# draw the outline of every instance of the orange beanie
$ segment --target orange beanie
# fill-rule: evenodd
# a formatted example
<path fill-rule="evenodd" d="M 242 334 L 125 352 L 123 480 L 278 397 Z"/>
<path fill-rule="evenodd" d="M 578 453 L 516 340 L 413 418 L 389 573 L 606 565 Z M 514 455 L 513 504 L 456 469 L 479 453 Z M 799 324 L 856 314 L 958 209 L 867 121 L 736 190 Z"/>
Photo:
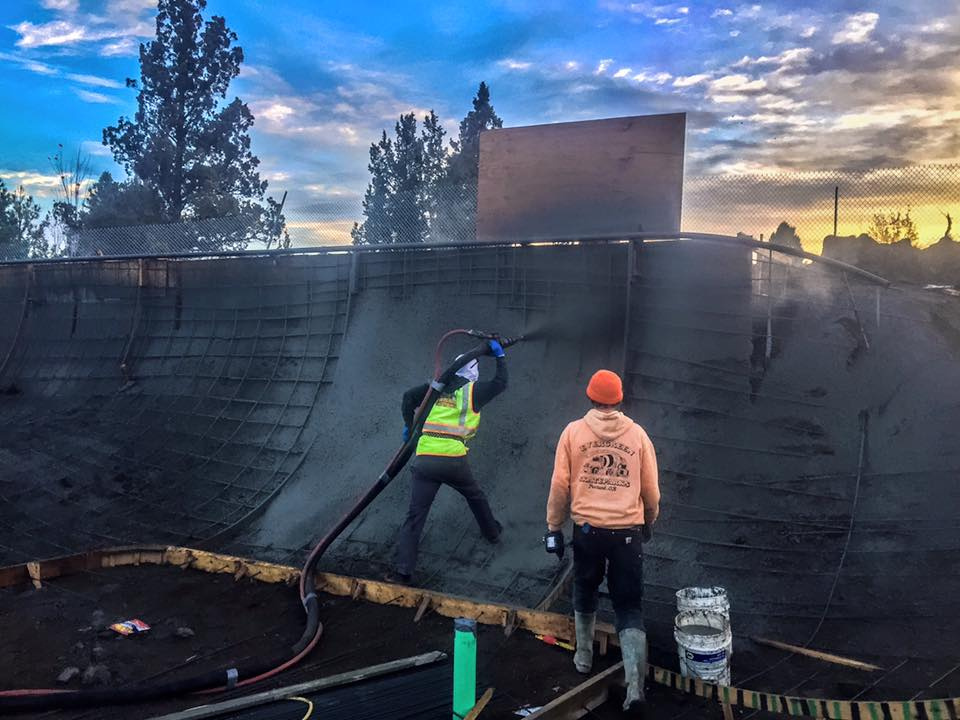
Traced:
<path fill-rule="evenodd" d="M 601 369 L 591 377 L 586 392 L 588 398 L 597 403 L 605 405 L 615 405 L 623 402 L 623 391 L 621 378 L 615 373 L 609 370 Z"/>

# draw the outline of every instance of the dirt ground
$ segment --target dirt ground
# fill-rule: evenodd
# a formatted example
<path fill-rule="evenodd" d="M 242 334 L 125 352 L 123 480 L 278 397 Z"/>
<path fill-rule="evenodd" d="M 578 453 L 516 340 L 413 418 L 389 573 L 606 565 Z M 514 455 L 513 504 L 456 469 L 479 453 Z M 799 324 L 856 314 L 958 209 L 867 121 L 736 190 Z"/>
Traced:
<path fill-rule="evenodd" d="M 0 590 L 0 635 L 3 641 L 2 688 L 49 687 L 73 688 L 115 686 L 152 679 L 168 680 L 281 652 L 299 637 L 303 614 L 294 588 L 168 567 L 133 567 L 83 573 L 46 582 L 40 591 L 26 585 Z M 452 620 L 428 613 L 418 624 L 413 624 L 413 610 L 322 596 L 323 640 L 306 663 L 274 680 L 256 687 L 258 691 L 434 650 L 452 653 Z M 570 651 L 547 645 L 523 631 L 506 638 L 499 627 L 480 626 L 478 641 L 478 690 L 495 687 L 495 695 L 483 717 L 510 718 L 520 707 L 542 705 L 584 680 L 573 669 Z M 23 715 L 19 717 L 104 718 L 146 717 L 203 703 L 195 699 L 180 699 L 129 707 Z M 649 691 L 658 718 L 720 718 L 719 708 L 654 686 Z M 110 674 L 85 687 L 80 676 L 63 685 L 56 679 L 65 668 L 76 667 L 83 674 L 90 667 L 102 666 Z M 105 626 L 136 617 L 152 626 L 145 634 L 121 637 Z M 591 717 L 618 717 L 622 714 L 612 705 L 595 711 Z M 597 657 L 597 671 L 618 660 L 615 650 L 605 658 Z"/>

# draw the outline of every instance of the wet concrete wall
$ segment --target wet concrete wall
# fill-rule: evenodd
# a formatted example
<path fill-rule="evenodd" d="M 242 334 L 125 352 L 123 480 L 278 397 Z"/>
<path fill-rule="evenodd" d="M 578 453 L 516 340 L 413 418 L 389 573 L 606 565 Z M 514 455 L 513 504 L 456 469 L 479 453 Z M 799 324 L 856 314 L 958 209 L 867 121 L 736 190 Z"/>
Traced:
<path fill-rule="evenodd" d="M 647 428 L 657 445 L 664 501 L 655 540 L 646 547 L 646 611 L 654 647 L 669 654 L 675 589 L 695 583 L 723 584 L 731 592 L 737 651 L 734 677 L 770 687 L 841 692 L 834 670 L 819 689 L 815 666 L 760 649 L 746 638 L 759 635 L 874 659 L 897 672 L 876 688 L 916 687 L 937 678 L 956 634 L 958 457 L 952 434 L 960 415 L 960 309 L 955 297 L 905 288 L 879 291 L 815 264 L 756 264 L 750 252 L 699 244 L 649 243 L 303 255 L 205 260 L 66 263 L 0 267 L 0 334 L 6 359 L 0 384 L 0 557 L 10 562 L 122 542 L 180 542 L 279 560 L 295 560 L 371 484 L 401 443 L 400 395 L 430 376 L 434 343 L 448 328 L 470 326 L 510 333 L 548 327 L 543 340 L 510 349 L 511 388 L 487 409 L 470 460 L 507 532 L 499 547 L 484 543 L 459 495 L 442 489 L 427 522 L 417 579 L 424 586 L 532 606 L 548 591 L 558 566 L 539 543 L 555 442 L 564 425 L 587 410 L 583 387 L 596 367 L 626 371 L 627 411 Z M 373 576 L 390 566 L 395 535 L 406 511 L 408 478 L 403 474 L 344 535 L 323 562 L 328 569 Z"/>

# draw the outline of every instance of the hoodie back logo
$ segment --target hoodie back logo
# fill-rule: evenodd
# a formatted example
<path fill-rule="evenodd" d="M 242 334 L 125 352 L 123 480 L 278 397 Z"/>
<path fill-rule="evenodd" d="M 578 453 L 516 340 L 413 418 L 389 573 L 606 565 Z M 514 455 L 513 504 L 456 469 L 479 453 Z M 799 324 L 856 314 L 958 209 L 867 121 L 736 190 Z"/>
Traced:
<path fill-rule="evenodd" d="M 618 487 L 630 487 L 630 474 L 628 465 L 617 453 L 607 452 L 592 456 L 585 464 L 578 481 L 586 484 L 593 489 L 607 491 L 616 491 Z"/>

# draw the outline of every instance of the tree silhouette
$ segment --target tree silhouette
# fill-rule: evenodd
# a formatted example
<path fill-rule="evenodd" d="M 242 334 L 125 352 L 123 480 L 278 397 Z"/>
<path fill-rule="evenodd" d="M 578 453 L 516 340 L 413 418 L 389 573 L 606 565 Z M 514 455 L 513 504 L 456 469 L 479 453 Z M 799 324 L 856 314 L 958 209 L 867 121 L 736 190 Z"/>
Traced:
<path fill-rule="evenodd" d="M 162 201 L 158 193 L 151 187 L 136 179 L 121 183 L 116 181 L 109 172 L 103 172 L 91 187 L 83 206 L 83 211 L 80 216 L 84 228 L 122 227 L 143 224 L 161 223 L 164 219 Z"/>
<path fill-rule="evenodd" d="M 220 16 L 202 19 L 207 0 L 159 0 L 155 39 L 140 46 L 140 81 L 128 80 L 127 85 L 138 89 L 137 110 L 133 118 L 121 117 L 116 125 L 104 129 L 103 140 L 130 178 L 131 186 L 125 189 L 104 184 L 101 206 L 109 198 L 129 204 L 123 208 L 115 204 L 125 221 L 151 222 L 158 218 L 163 222 L 251 215 L 251 234 L 273 232 L 262 229 L 272 222 L 272 205 L 262 203 L 267 184 L 258 174 L 259 159 L 251 152 L 250 129 L 255 121 L 246 104 L 237 97 L 227 103 L 227 94 L 231 81 L 238 76 L 244 53 L 236 44 L 237 36 Z M 211 248 L 236 245 L 236 237 L 219 241 L 211 239 Z M 97 222 L 118 224 L 119 216 L 112 221 L 101 215 Z"/>
<path fill-rule="evenodd" d="M 782 221 L 770 236 L 769 240 L 771 243 L 788 246 L 799 250 L 803 249 L 801 240 L 796 231 L 796 227 L 789 225 L 786 221 Z"/>
<path fill-rule="evenodd" d="M 421 138 L 423 147 L 421 206 L 426 216 L 431 239 L 437 239 L 439 215 L 448 186 L 447 179 L 447 155 L 444 143 L 445 132 L 435 112 L 432 110 L 424 119 Z"/>
<path fill-rule="evenodd" d="M 501 128 L 503 124 L 490 102 L 490 91 L 485 82 L 481 82 L 473 102 L 473 108 L 460 123 L 458 139 L 451 142 L 453 152 L 448 161 L 447 183 L 450 191 L 442 206 L 438 231 L 448 240 L 466 241 L 475 239 L 475 224 L 479 167 L 480 136 L 483 131 Z"/>
<path fill-rule="evenodd" d="M 393 235 L 390 211 L 390 200 L 392 193 L 392 181 L 391 177 L 393 148 L 392 142 L 383 131 L 380 141 L 371 145 L 369 153 L 370 159 L 368 166 L 371 176 L 363 201 L 363 212 L 366 219 L 360 224 L 355 223 L 351 232 L 354 244 L 385 244 L 393 242 Z"/>
<path fill-rule="evenodd" d="M 1 178 L 0 181 L 0 253 L 6 259 L 24 259 L 30 257 L 42 257 L 46 255 L 45 231 L 47 223 L 40 219 L 41 209 L 21 185 L 12 192 L 8 191 Z"/>
<path fill-rule="evenodd" d="M 911 216 L 909 207 L 904 214 L 900 212 L 886 214 L 874 214 L 866 233 L 877 242 L 883 244 L 889 244 L 908 239 L 911 245 L 916 245 L 919 239 L 918 232 Z"/>
<path fill-rule="evenodd" d="M 393 187 L 390 211 L 394 234 L 394 241 L 400 243 L 413 243 L 422 242 L 427 239 L 427 221 L 424 206 L 424 162 L 423 139 L 417 135 L 417 122 L 413 113 L 401 116 L 395 127 L 395 139 L 392 153 L 389 157 L 391 179 Z"/>

